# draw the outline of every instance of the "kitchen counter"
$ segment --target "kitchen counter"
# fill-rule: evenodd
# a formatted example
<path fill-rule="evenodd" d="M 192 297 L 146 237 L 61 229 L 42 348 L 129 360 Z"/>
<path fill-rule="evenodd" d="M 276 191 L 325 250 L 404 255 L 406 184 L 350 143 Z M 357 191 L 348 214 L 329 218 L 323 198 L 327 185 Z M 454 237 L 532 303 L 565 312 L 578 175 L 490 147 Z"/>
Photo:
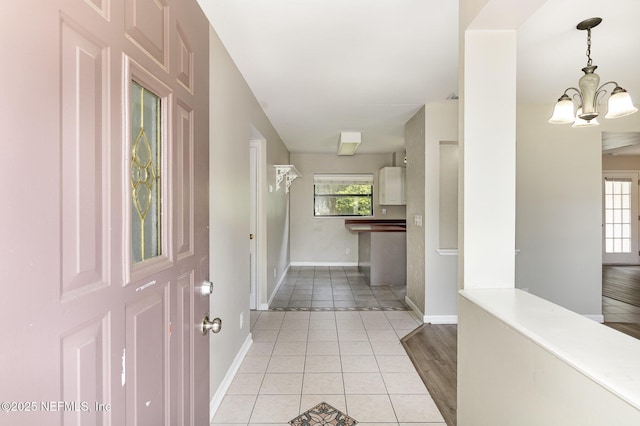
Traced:
<path fill-rule="evenodd" d="M 351 219 L 346 219 L 345 226 L 349 231 L 358 235 L 358 266 L 370 286 L 393 285 L 406 285 L 406 220 L 398 220 Z"/>
<path fill-rule="evenodd" d="M 395 222 L 386 224 L 372 223 L 356 223 L 359 222 L 354 220 L 352 223 L 346 223 L 348 221 L 345 221 L 345 226 L 349 231 L 354 232 L 406 232 L 406 225 Z"/>

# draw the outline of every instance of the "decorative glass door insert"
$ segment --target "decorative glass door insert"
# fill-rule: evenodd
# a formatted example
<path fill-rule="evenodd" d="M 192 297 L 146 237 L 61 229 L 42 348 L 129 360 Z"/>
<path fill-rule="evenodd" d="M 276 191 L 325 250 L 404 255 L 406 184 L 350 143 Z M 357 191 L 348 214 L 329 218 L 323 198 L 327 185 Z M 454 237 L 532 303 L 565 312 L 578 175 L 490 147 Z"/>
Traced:
<path fill-rule="evenodd" d="M 161 100 L 159 96 L 146 89 L 135 81 L 131 81 L 131 172 L 132 212 L 131 216 L 132 260 L 136 263 L 161 255 L 161 208 L 162 198 L 160 173 L 161 155 Z"/>

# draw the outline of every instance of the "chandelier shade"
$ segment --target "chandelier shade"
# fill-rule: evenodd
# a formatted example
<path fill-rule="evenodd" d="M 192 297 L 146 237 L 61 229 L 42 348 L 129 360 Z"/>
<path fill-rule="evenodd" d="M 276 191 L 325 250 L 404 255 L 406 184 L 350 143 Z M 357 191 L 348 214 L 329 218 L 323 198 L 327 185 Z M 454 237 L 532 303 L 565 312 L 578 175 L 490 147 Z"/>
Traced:
<path fill-rule="evenodd" d="M 608 105 L 608 111 L 605 118 L 617 118 L 632 114 L 639 110 L 634 106 L 630 96 L 627 91 L 619 87 L 616 87 L 609 98 Z"/>
<path fill-rule="evenodd" d="M 599 125 L 599 124 L 596 117 L 590 120 L 586 120 L 581 118 L 583 114 L 582 108 L 579 108 L 574 119 L 574 123 L 573 121 L 572 127 L 588 127 L 595 126 Z"/>
<path fill-rule="evenodd" d="M 577 83 L 579 88 L 571 87 L 566 89 L 555 105 L 552 116 L 547 122 L 554 124 L 568 124 L 573 123 L 573 127 L 584 127 L 598 125 L 597 118 L 599 114 L 598 108 L 600 100 L 607 94 L 606 86 L 615 85 L 608 99 L 608 111 L 604 118 L 617 118 L 632 114 L 638 111 L 626 90 L 621 87 L 613 80 L 600 85 L 600 76 L 594 72 L 598 67 L 592 64 L 591 53 L 591 29 L 601 23 L 602 18 L 590 18 L 579 23 L 576 28 L 580 30 L 586 30 L 588 34 L 587 39 L 587 64 L 582 70 L 584 74 Z M 577 112 L 574 113 L 575 109 L 574 101 L 577 101 Z M 573 98 L 568 95 L 573 91 Z"/>
<path fill-rule="evenodd" d="M 555 106 L 552 116 L 549 120 L 549 123 L 556 124 L 567 124 L 571 123 L 575 120 L 574 105 L 573 101 L 569 97 L 568 95 L 564 94 L 558 101 Z"/>

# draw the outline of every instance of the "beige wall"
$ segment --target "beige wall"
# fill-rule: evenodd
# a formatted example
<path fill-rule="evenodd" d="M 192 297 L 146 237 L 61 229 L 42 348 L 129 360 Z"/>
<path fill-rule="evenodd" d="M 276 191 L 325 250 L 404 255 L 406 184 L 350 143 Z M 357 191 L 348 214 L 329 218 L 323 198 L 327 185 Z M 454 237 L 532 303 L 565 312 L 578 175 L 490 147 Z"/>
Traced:
<path fill-rule="evenodd" d="M 518 109 L 517 143 L 516 247 L 522 251 L 516 256 L 516 286 L 583 315 L 600 316 L 601 312 L 602 214 L 602 177 L 603 163 L 612 168 L 610 161 L 617 162 L 624 168 L 632 164 L 632 158 L 617 160 L 603 157 L 601 151 L 601 134 L 605 131 L 625 132 L 640 130 L 640 114 L 613 120 L 602 119 L 597 127 L 577 129 L 561 125 L 547 124 L 552 106 L 520 105 Z"/>
<path fill-rule="evenodd" d="M 210 316 L 223 318 L 223 331 L 211 337 L 211 359 L 210 388 L 213 395 L 216 391 L 249 335 L 249 216 L 250 200 L 249 163 L 249 144 L 251 125 L 266 139 L 267 163 L 288 163 L 288 152 L 222 44 L 215 31 L 211 28 L 210 33 L 210 223 L 210 279 L 214 284 L 213 294 L 210 298 Z M 268 266 L 277 268 L 279 274 L 284 273 L 288 260 L 288 250 L 287 197 L 281 192 L 267 194 L 267 226 Z M 240 314 L 244 315 L 244 327 L 240 328 Z M 270 275 L 270 286 L 277 279 Z M 272 172 L 268 170 L 267 177 L 272 179 Z"/>
<path fill-rule="evenodd" d="M 295 180 L 290 188 L 291 242 L 291 264 L 321 265 L 326 264 L 358 264 L 358 242 L 357 235 L 351 233 L 344 227 L 344 218 L 314 218 L 313 213 L 313 173 L 374 173 L 374 218 L 379 219 L 405 219 L 405 206 L 379 206 L 377 196 L 378 170 L 385 166 L 391 166 L 393 161 L 393 153 L 388 154 L 357 154 L 353 156 L 339 156 L 331 154 L 290 154 L 291 163 L 299 170 L 303 177 Z M 386 209 L 386 214 L 382 215 L 382 208 Z"/>
<path fill-rule="evenodd" d="M 457 218 L 457 203 L 441 203 L 442 198 L 440 192 L 440 181 L 442 169 L 441 158 L 441 142 L 455 143 L 458 139 L 457 127 L 458 115 L 458 101 L 452 100 L 426 105 L 425 142 L 425 215 L 424 222 L 426 235 L 425 236 L 425 321 L 432 322 L 453 322 L 457 313 L 457 270 L 458 256 L 444 255 L 440 249 L 448 249 L 453 247 L 444 247 L 440 244 L 441 240 L 441 225 L 448 221 L 441 219 L 441 214 L 448 218 Z M 446 238 L 448 229 L 444 231 Z M 457 199 L 457 192 L 453 199 Z M 443 182 L 447 188 L 447 182 Z"/>
<path fill-rule="evenodd" d="M 407 204 L 406 208 L 407 226 L 407 298 L 423 316 L 425 307 L 425 227 L 417 226 L 414 219 L 416 215 L 422 216 L 424 221 L 425 210 L 425 107 L 422 107 L 405 125 L 405 147 L 407 152 L 406 188 Z"/>
<path fill-rule="evenodd" d="M 640 170 L 640 155 L 602 155 L 602 170 L 620 170 L 631 171 Z"/>
<path fill-rule="evenodd" d="M 516 286 L 583 315 L 601 315 L 601 172 L 602 168 L 601 133 L 608 122 L 598 127 L 578 129 L 546 123 L 552 107 L 548 105 L 538 106 L 518 106 L 517 136 L 516 247 L 520 251 L 516 258 Z"/>
<path fill-rule="evenodd" d="M 528 117 L 518 121 L 516 211 L 516 248 L 521 251 L 516 257 L 516 286 L 582 314 L 597 317 L 601 315 L 601 162 L 609 169 L 640 169 L 640 157 L 601 156 L 601 131 L 608 129 L 632 130 L 636 124 L 640 127 L 640 117 L 631 116 L 621 120 L 603 120 L 603 125 L 595 129 L 573 129 L 567 126 L 552 126 L 546 123 L 549 106 L 522 106 L 518 108 L 518 117 Z M 437 125 L 446 123 L 441 107 L 430 105 L 426 111 L 422 110 L 407 123 L 405 130 L 406 145 L 409 162 L 407 166 L 407 191 L 408 296 L 425 316 L 456 315 L 455 287 L 451 288 L 446 284 L 452 275 L 449 269 L 455 267 L 457 256 L 440 256 L 435 251 L 441 247 L 439 234 L 441 209 L 433 208 L 439 204 L 438 180 L 440 173 L 436 160 L 440 140 L 455 139 L 455 135 L 435 136 Z M 424 228 L 417 227 L 413 219 L 416 214 L 422 215 Z M 451 123 L 449 129 L 441 130 L 446 134 L 455 131 L 455 123 Z M 424 139 L 430 140 L 425 151 Z"/>
<path fill-rule="evenodd" d="M 459 149 L 457 142 L 442 141 L 440 144 L 440 152 L 439 193 L 439 247 L 443 249 L 457 249 L 458 245 L 458 193 Z"/>
<path fill-rule="evenodd" d="M 444 152 L 441 147 L 456 147 L 457 135 L 458 101 L 447 101 L 427 105 L 405 124 L 405 143 L 409 160 L 407 164 L 407 296 L 413 307 L 419 311 L 425 322 L 440 323 L 456 322 L 457 308 L 456 300 L 457 288 L 457 262 L 458 256 L 453 253 L 443 254 L 442 249 L 456 249 L 457 207 L 457 153 L 445 148 Z M 422 216 L 422 227 L 416 224 L 415 215 Z M 444 247 L 440 241 L 446 242 Z"/>
<path fill-rule="evenodd" d="M 266 274 L 267 285 L 266 292 L 261 293 L 262 297 L 260 303 L 264 306 L 272 297 L 277 285 L 282 279 L 288 268 L 290 260 L 290 214 L 289 209 L 290 195 L 284 192 L 284 187 L 279 191 L 275 191 L 275 169 L 272 165 L 281 164 L 290 164 L 289 152 L 276 133 L 271 139 L 267 139 L 266 179 L 267 187 L 262 189 L 266 199 L 266 213 L 267 243 L 266 253 L 267 257 L 266 270 L 262 272 Z M 268 189 L 270 185 L 274 188 L 271 193 Z"/>

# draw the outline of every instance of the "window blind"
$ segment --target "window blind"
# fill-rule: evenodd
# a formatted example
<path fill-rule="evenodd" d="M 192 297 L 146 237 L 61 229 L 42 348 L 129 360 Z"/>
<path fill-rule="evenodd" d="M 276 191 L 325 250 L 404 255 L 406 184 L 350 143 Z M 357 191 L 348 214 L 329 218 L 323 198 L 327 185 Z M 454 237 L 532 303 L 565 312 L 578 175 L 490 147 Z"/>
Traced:
<path fill-rule="evenodd" d="M 320 185 L 318 184 L 329 185 L 373 185 L 373 174 L 314 174 L 314 185 Z"/>

